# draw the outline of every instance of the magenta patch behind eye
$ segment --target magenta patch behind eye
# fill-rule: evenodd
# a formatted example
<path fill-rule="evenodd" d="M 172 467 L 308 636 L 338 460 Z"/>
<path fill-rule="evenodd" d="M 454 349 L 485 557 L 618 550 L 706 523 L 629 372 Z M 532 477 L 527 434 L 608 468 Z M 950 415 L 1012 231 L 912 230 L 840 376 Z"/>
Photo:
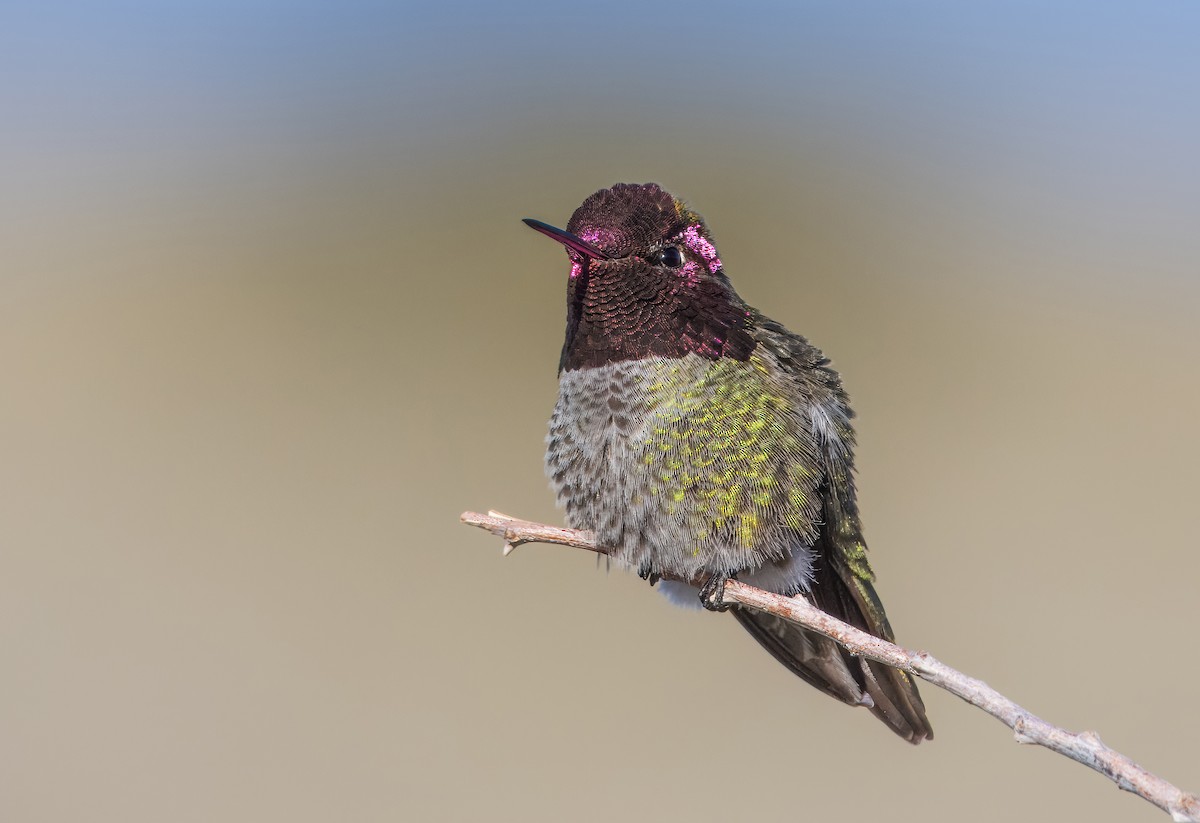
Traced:
<path fill-rule="evenodd" d="M 684 245 L 694 253 L 706 260 L 710 272 L 714 273 L 722 268 L 722 263 L 717 255 L 717 251 L 714 245 L 700 233 L 700 225 L 692 224 L 682 234 Z"/>

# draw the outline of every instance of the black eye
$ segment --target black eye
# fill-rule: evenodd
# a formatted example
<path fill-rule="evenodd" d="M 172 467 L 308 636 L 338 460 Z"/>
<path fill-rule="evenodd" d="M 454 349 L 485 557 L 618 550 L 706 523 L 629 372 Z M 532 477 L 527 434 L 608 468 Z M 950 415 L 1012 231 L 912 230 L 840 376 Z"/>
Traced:
<path fill-rule="evenodd" d="M 680 268 L 683 264 L 683 257 L 680 249 L 675 246 L 667 246 L 661 250 L 658 256 L 661 264 L 670 268 Z"/>

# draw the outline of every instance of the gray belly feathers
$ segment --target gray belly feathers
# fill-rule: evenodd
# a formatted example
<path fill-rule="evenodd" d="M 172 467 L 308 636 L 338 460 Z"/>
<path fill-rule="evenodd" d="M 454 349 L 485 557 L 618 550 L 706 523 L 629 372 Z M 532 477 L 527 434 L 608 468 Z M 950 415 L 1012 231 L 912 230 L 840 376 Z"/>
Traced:
<path fill-rule="evenodd" d="M 784 527 L 763 529 L 764 545 L 747 546 L 731 539 L 696 540 L 693 521 L 684 517 L 656 487 L 663 469 L 655 443 L 655 427 L 661 426 L 666 406 L 678 411 L 677 399 L 662 391 L 663 375 L 668 369 L 679 384 L 702 380 L 712 361 L 691 355 L 681 359 L 653 358 L 564 371 L 560 377 L 560 393 L 549 426 L 546 472 L 569 527 L 594 531 L 601 544 L 613 550 L 613 560 L 644 573 L 656 571 L 688 577 L 707 572 L 737 572 L 740 579 L 761 588 L 789 595 L 808 590 L 813 570 L 812 539 Z M 674 602 L 696 605 L 695 588 L 663 582 L 659 589 Z M 703 440 L 704 431 L 701 425 L 693 438 Z"/>

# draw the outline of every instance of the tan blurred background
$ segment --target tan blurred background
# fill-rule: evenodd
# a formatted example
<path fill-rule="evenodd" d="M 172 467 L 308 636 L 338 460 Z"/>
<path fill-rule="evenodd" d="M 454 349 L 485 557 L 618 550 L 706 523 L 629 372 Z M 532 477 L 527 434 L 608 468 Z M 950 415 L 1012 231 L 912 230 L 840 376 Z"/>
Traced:
<path fill-rule="evenodd" d="M 832 354 L 859 410 L 861 498 L 882 593 L 901 639 L 984 679 L 1048 719 L 1101 736 L 1177 784 L 1200 790 L 1196 502 L 1200 494 L 1200 122 L 1195 7 L 1005 6 L 812 4 L 771 12 L 697 5 L 456 7 L 223 3 L 6 8 L 1 21 L 0 254 L 0 819 L 10 821 L 961 819 L 1165 820 L 1093 773 L 1044 751 L 1019 748 L 996 722 L 932 687 L 924 690 L 938 739 L 915 749 L 789 676 L 724 617 L 673 610 L 635 577 L 604 573 L 585 552 L 528 546 L 502 562 L 498 541 L 456 524 L 461 510 L 490 508 L 557 523 L 540 465 L 562 331 L 565 257 L 518 218 L 564 222 L 587 193 L 618 181 L 660 181 L 707 216 L 740 293 Z"/>

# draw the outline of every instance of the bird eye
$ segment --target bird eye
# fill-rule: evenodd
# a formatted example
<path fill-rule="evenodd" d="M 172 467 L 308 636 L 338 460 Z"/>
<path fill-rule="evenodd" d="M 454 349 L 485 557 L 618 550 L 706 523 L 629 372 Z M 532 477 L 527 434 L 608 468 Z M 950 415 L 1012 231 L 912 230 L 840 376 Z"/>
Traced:
<path fill-rule="evenodd" d="M 675 246 L 667 246 L 661 250 L 658 256 L 661 264 L 670 268 L 680 268 L 683 264 L 683 258 L 681 250 Z"/>

